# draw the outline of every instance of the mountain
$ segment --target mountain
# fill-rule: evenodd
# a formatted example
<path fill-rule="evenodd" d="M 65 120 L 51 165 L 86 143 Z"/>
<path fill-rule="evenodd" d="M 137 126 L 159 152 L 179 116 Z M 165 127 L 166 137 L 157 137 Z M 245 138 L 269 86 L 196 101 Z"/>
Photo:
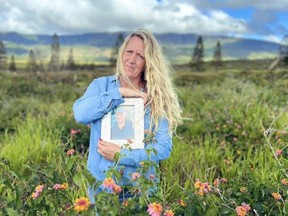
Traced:
<path fill-rule="evenodd" d="M 119 33 L 85 33 L 87 34 L 71 35 L 58 35 L 61 49 L 61 56 L 64 62 L 66 60 L 70 49 L 72 48 L 75 56 L 75 61 L 79 61 L 89 63 L 93 62 L 104 63 L 108 63 L 110 58 L 111 50 L 115 43 Z M 206 60 L 211 60 L 217 41 L 221 41 L 222 59 L 254 59 L 275 58 L 278 54 L 279 44 L 271 42 L 265 41 L 241 38 L 218 36 L 212 36 L 202 35 L 204 47 L 204 55 Z M 34 35 L 20 34 L 16 32 L 9 32 L 7 33 L 0 33 L 0 39 L 4 44 L 7 55 L 14 55 L 18 58 L 24 60 L 28 55 L 30 49 L 34 50 L 36 54 L 44 61 L 49 59 L 50 53 L 50 47 L 52 39 L 52 35 Z M 164 33 L 166 34 L 155 34 L 155 36 L 158 40 L 169 60 L 176 64 L 188 63 L 191 59 L 191 57 L 198 35 L 192 34 Z M 123 33 L 124 37 L 128 33 Z"/>

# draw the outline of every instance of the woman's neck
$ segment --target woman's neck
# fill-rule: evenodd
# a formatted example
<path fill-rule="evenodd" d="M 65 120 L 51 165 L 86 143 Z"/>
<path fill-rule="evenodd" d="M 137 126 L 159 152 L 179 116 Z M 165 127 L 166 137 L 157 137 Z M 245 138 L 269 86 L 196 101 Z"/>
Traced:
<path fill-rule="evenodd" d="M 119 81 L 120 81 L 120 85 L 123 87 L 130 88 L 134 89 L 132 88 L 134 87 L 135 88 L 140 90 L 144 88 L 144 84 L 140 79 L 134 80 L 130 80 L 131 84 L 134 86 L 132 87 L 125 79 L 120 76 Z"/>

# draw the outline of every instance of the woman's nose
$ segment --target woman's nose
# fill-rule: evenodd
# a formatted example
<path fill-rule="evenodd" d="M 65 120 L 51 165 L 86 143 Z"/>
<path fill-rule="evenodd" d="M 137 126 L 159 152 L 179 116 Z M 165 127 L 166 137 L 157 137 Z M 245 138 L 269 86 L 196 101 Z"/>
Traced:
<path fill-rule="evenodd" d="M 129 56 L 129 63 L 130 63 L 134 64 L 136 59 L 136 54 L 133 54 Z"/>

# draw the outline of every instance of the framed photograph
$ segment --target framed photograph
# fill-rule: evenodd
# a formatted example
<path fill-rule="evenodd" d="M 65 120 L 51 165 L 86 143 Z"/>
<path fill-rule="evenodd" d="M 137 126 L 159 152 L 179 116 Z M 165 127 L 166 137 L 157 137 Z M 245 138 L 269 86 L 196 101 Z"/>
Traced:
<path fill-rule="evenodd" d="M 140 149 L 145 147 L 143 142 L 144 136 L 144 104 L 142 98 L 124 98 L 124 103 L 118 106 L 108 113 L 102 117 L 101 128 L 101 138 L 106 141 L 115 143 L 120 146 L 130 143 L 129 144 L 132 149 Z"/>

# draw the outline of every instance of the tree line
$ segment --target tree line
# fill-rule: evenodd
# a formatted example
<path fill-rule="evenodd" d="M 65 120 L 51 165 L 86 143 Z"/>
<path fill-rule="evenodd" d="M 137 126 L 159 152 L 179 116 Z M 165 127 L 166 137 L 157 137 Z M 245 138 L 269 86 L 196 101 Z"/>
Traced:
<path fill-rule="evenodd" d="M 60 62 L 60 44 L 58 35 L 56 33 L 52 36 L 51 47 L 51 53 L 50 60 L 47 65 L 46 70 L 42 61 L 40 59 L 37 63 L 37 57 L 33 49 L 29 50 L 28 58 L 26 66 L 26 70 L 30 72 L 40 72 L 49 71 L 56 72 L 66 70 L 70 70 L 68 71 L 87 69 L 93 70 L 95 66 L 92 64 L 88 65 L 82 64 L 76 64 L 74 60 L 73 52 L 73 48 L 70 48 L 67 60 Z M 204 71 L 204 43 L 201 34 L 197 39 L 192 55 L 191 61 L 189 64 L 192 70 L 200 71 Z M 123 33 L 119 33 L 114 45 L 111 50 L 110 65 L 111 67 L 115 67 L 117 58 L 117 54 L 120 47 L 124 40 L 124 36 Z M 217 70 L 221 67 L 222 63 L 222 59 L 221 42 L 218 40 L 215 46 L 214 54 L 211 63 L 213 67 Z M 283 62 L 288 65 L 288 42 L 288 35 L 282 40 L 287 42 L 279 44 L 279 59 Z M 4 45 L 2 41 L 0 41 L 0 70 L 4 70 L 7 69 L 7 56 Z M 17 71 L 17 68 L 14 55 L 11 55 L 9 64 L 8 65 L 8 71 Z"/>
<path fill-rule="evenodd" d="M 58 35 L 56 33 L 52 36 L 51 49 L 51 54 L 50 59 L 46 68 L 45 70 L 44 64 L 41 60 L 37 61 L 37 55 L 36 55 L 34 50 L 29 50 L 27 63 L 26 64 L 26 71 L 31 72 L 44 72 L 46 71 L 57 72 L 65 70 L 69 70 L 71 71 L 79 69 L 93 69 L 94 65 L 77 65 L 74 60 L 73 53 L 73 48 L 70 48 L 67 60 L 65 63 L 64 61 L 60 62 L 60 44 Z M 2 69 L 3 70 L 7 69 L 7 56 L 4 45 L 2 41 L 0 41 L 0 70 Z M 8 70 L 11 71 L 17 71 L 17 68 L 14 55 L 11 55 L 10 61 L 8 66 Z"/>

